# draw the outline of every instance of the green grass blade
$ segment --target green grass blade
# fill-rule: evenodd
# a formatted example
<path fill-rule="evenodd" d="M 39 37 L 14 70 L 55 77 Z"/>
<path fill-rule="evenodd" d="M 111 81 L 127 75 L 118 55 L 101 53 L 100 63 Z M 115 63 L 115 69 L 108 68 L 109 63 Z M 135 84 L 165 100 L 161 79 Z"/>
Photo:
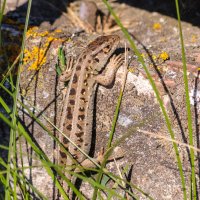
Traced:
<path fill-rule="evenodd" d="M 2 31 L 1 33 L 2 27 L 2 21 L 5 8 L 6 2 L 6 0 L 4 0 L 1 6 L 0 19 L 0 48 L 2 48 Z"/>
<path fill-rule="evenodd" d="M 2 149 L 8 151 L 10 149 L 8 147 L 4 145 L 0 145 L 0 149 Z"/>
<path fill-rule="evenodd" d="M 9 90 L 1 83 L 0 84 L 0 88 L 1 86 L 4 90 L 5 91 L 12 97 L 13 97 L 13 93 Z"/>
<path fill-rule="evenodd" d="M 54 173 L 51 168 L 52 167 L 49 167 L 48 163 L 51 163 L 47 157 L 44 153 L 44 152 L 39 149 L 32 140 L 29 135 L 25 130 L 23 126 L 18 122 L 18 126 L 16 127 L 19 133 L 21 133 L 24 137 L 28 143 L 33 149 L 36 154 L 39 158 L 47 172 L 55 182 L 55 184 L 58 189 L 63 197 L 67 199 L 68 197 L 67 198 L 66 194 L 58 181 L 55 177 Z M 9 114 L 11 113 L 11 111 L 7 104 L 5 103 L 1 97 L 0 98 L 0 104 L 1 102 L 4 106 L 5 111 Z M 8 184 L 9 186 L 9 182 L 6 184 L 7 197 L 5 199 L 7 198 L 8 200 L 10 197 L 10 186 L 7 187 Z M 9 169 L 9 175 L 10 173 L 10 165 L 8 165 L 7 170 L 8 171 Z M 9 154 L 11 151 L 8 152 L 8 153 Z M 9 176 L 10 178 L 10 175 Z"/>
<path fill-rule="evenodd" d="M 106 191 L 113 195 L 114 196 L 119 198 L 120 199 L 124 199 L 118 192 L 113 190 L 108 187 L 103 185 L 92 179 L 81 175 L 81 174 L 76 173 L 72 172 L 68 172 L 79 178 L 85 182 L 88 182 L 92 187 L 96 187 L 102 190 L 102 191 Z"/>
<path fill-rule="evenodd" d="M 22 175 L 19 173 L 17 173 L 17 177 L 19 181 L 18 182 L 21 188 L 22 187 L 26 187 L 24 188 L 28 187 L 34 191 L 36 195 L 37 195 L 42 198 L 42 199 L 47 200 L 47 199 L 42 193 L 37 190 L 37 188 L 36 188 L 26 180 L 24 176 L 20 176 Z M 0 165 L 1 165 L 5 168 L 7 168 L 7 164 L 4 162 L 2 158 L 0 158 Z M 22 194 L 25 196 L 29 196 L 30 198 L 30 194 L 28 194 L 28 192 Z M 17 171 L 20 171 L 24 169 L 18 168 L 17 167 Z M 0 179 L 2 182 L 4 186 L 6 184 L 4 183 L 5 181 Z M 13 172 L 15 171 L 11 169 L 11 174 L 15 173 Z M 26 168 L 30 169 L 30 167 L 25 168 L 28 169 Z M 6 174 L 6 171 L 3 172 Z M 24 190 L 26 191 L 28 190 Z"/>
<path fill-rule="evenodd" d="M 19 100 L 18 99 L 18 103 L 20 103 L 23 108 L 27 110 L 29 115 L 30 115 L 30 117 L 34 118 L 35 121 L 50 135 L 59 145 L 63 146 L 59 141 L 41 122 L 30 110 L 30 109 Z M 74 191 L 80 199 L 82 199 L 82 195 L 81 194 L 73 185 L 70 181 L 66 179 L 64 175 L 60 172 L 60 174 L 59 174 L 63 179 L 63 180 L 67 182 L 68 186 L 69 184 L 70 186 Z M 10 110 L 9 107 L 7 105 L 0 96 L 0 102 L 3 106 L 4 104 L 4 108 L 9 114 Z M 51 123 L 49 121 L 44 115 L 42 115 L 49 123 L 59 131 L 59 129 Z M 12 94 L 9 90 L 5 90 L 9 93 L 8 94 L 12 95 Z M 68 150 L 63 149 L 66 154 L 70 154 L 66 151 Z M 63 196 L 63 191 L 61 193 Z M 33 150 L 36 150 L 33 148 L 32 146 Z M 5 87 L 3 86 L 2 86 L 3 88 Z M 27 141 L 28 143 L 30 142 L 28 141 Z M 33 145 L 31 144 L 30 144 L 31 146 Z M 38 153 L 39 155 L 39 152 Z M 66 199 L 66 196 L 65 197 Z"/>
<path fill-rule="evenodd" d="M 3 78 L 1 82 L 1 85 L 3 85 L 8 76 L 11 75 L 11 72 L 18 62 L 21 55 L 20 53 L 12 64 L 7 71 L 5 75 L 3 73 Z"/>
<path fill-rule="evenodd" d="M 144 60 L 131 37 L 127 30 L 123 25 L 119 19 L 116 14 L 113 10 L 110 5 L 106 0 L 102 0 L 107 7 L 110 12 L 114 18 L 116 22 L 121 29 L 125 36 L 129 42 L 131 47 L 137 56 L 138 58 L 138 60 L 142 65 L 145 71 L 151 85 L 155 93 L 156 97 L 158 101 L 164 117 L 168 130 L 172 139 L 175 139 L 174 132 L 173 132 L 169 118 L 164 106 L 158 90 L 154 82 L 152 77 L 145 64 Z M 188 199 L 187 198 L 185 181 L 182 164 L 181 161 L 179 153 L 177 144 L 173 142 L 173 146 L 174 148 L 178 166 L 181 179 L 182 188 L 183 190 L 184 200 Z"/>
<path fill-rule="evenodd" d="M 193 143 L 193 136 L 192 119 L 191 108 L 190 103 L 189 90 L 187 73 L 186 58 L 184 45 L 184 41 L 182 31 L 181 21 L 180 17 L 179 6 L 178 0 L 175 0 L 177 16 L 178 19 L 179 33 L 180 38 L 182 55 L 183 69 L 184 82 L 186 99 L 187 117 L 188 123 L 189 139 L 189 143 L 191 146 L 195 145 Z M 190 193 L 192 194 L 193 192 L 193 197 L 190 198 L 196 200 L 197 198 L 196 179 L 195 174 L 195 157 L 194 150 L 192 149 L 190 149 L 191 173 L 192 185 L 191 190 L 194 191 Z"/>
<path fill-rule="evenodd" d="M 107 148 L 108 150 L 111 146 L 111 144 L 115 130 L 116 125 L 118 117 L 120 105 L 121 105 L 121 102 L 123 94 L 123 90 L 120 90 L 120 94 L 117 102 L 117 106 L 116 107 L 113 121 L 110 134 L 109 135 L 109 140 Z M 107 153 L 106 155 L 105 153 L 103 164 L 102 162 L 101 169 L 105 168 L 106 163 L 110 154 L 111 153 Z M 103 170 L 101 170 L 97 177 L 97 180 L 96 180 L 99 184 L 101 181 L 101 179 L 103 175 Z M 97 198 L 98 188 L 96 187 L 93 193 L 93 195 L 92 199 L 95 200 Z"/>
<path fill-rule="evenodd" d="M 8 164 L 6 178 L 5 193 L 5 199 L 11 199 L 10 189 L 10 185 L 11 169 L 11 160 L 12 148 L 13 134 L 10 134 L 9 145 L 8 157 L 7 162 Z M 11 130 L 16 130 L 16 126 L 12 124 L 14 123 L 12 121 L 11 124 L 14 128 Z"/>
<path fill-rule="evenodd" d="M 12 122 L 6 117 L 1 113 L 0 114 L 0 119 L 1 119 L 10 127 L 14 130 L 16 129 L 15 126 L 13 126 Z"/>
<path fill-rule="evenodd" d="M 8 155 L 8 163 L 11 163 L 11 159 L 13 158 L 13 164 L 14 172 L 13 176 L 14 194 L 14 200 L 17 200 L 17 180 L 16 161 L 17 157 L 16 152 L 16 140 L 17 134 L 16 129 L 11 129 L 10 134 L 9 152 Z M 17 110 L 17 99 L 19 92 L 19 86 L 20 78 L 21 66 L 23 58 L 23 53 L 20 56 L 20 60 L 18 68 L 16 84 L 15 90 L 13 96 L 13 108 L 11 117 L 12 119 L 12 125 L 15 127 L 17 127 L 17 120 L 16 116 Z M 26 34 L 28 26 L 30 13 L 31 8 L 32 0 L 29 0 L 28 3 L 27 13 L 26 18 L 25 25 L 22 42 L 21 51 L 21 52 L 24 52 L 25 42 Z M 7 179 L 6 184 L 6 188 L 10 187 L 9 186 L 10 174 L 10 167 L 9 167 L 6 179 Z M 10 195 L 8 192 L 8 190 L 6 190 L 5 199 L 6 197 L 6 199 L 10 197 Z M 11 156 L 12 153 L 12 158 L 11 158 Z"/>
<path fill-rule="evenodd" d="M 49 163 L 51 163 L 47 156 L 46 156 L 42 150 L 40 150 L 32 140 L 28 133 L 27 133 L 22 125 L 18 122 L 18 128 L 17 126 L 18 131 L 22 134 L 30 146 L 32 147 L 34 151 L 37 155 L 47 172 L 50 176 L 55 182 L 56 187 L 58 188 L 60 192 L 63 196 L 64 198 L 68 199 L 66 195 L 66 194 L 58 181 L 55 177 L 54 173 L 51 168 L 50 166 L 49 168 Z M 9 111 L 10 113 L 10 110 Z"/>
<path fill-rule="evenodd" d="M 110 149 L 113 138 L 118 117 L 120 109 L 120 106 L 122 101 L 123 93 L 126 81 L 127 73 L 127 66 L 126 53 L 125 56 L 125 60 L 126 60 L 125 64 L 126 70 L 124 72 L 124 77 L 122 87 L 121 86 L 120 92 L 117 103 L 116 107 L 112 124 L 110 133 L 109 134 L 109 138 L 107 146 L 107 150 L 109 149 L 111 150 L 104 155 L 104 159 L 101 165 L 101 169 L 102 169 L 105 168 L 107 161 L 113 149 L 114 148 L 111 148 Z M 97 177 L 97 180 L 95 180 L 99 183 L 101 182 L 103 174 L 103 172 L 104 171 L 100 170 L 100 172 Z M 97 198 L 98 190 L 98 188 L 95 188 L 93 194 L 92 200 L 93 198 L 93 200 Z"/>
<path fill-rule="evenodd" d="M 22 175 L 20 179 L 22 181 L 22 185 L 21 183 L 20 185 L 22 189 L 22 193 L 26 194 L 25 195 L 25 199 L 29 200 L 27 199 L 29 199 L 29 192 L 27 190 L 25 178 L 26 177 L 24 169 L 24 165 L 23 158 L 24 156 L 22 152 L 23 152 L 22 147 L 21 138 L 20 136 L 18 141 L 19 145 L 19 155 L 21 163 L 21 167 L 22 169 L 21 171 Z M 26 157 L 28 157 L 27 152 L 24 153 L 26 153 Z"/>

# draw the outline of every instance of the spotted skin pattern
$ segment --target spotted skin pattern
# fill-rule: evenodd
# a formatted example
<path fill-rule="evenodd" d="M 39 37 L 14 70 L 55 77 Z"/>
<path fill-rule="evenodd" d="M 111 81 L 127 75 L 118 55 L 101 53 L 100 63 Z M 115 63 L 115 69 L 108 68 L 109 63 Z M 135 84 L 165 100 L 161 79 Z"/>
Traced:
<path fill-rule="evenodd" d="M 79 147 L 86 153 L 88 154 L 91 147 L 93 114 L 94 100 L 97 84 L 100 84 L 106 86 L 110 85 L 113 81 L 117 70 L 122 63 L 123 59 L 121 55 L 115 56 L 117 55 L 111 56 L 116 49 L 118 44 L 120 40 L 119 36 L 115 35 L 110 35 L 106 36 L 101 36 L 89 44 L 86 48 L 81 54 L 73 66 L 68 67 L 67 71 L 62 74 L 60 78 L 61 81 L 66 81 L 70 80 L 67 87 L 68 87 L 63 99 L 63 104 L 61 117 L 60 124 L 60 130 L 75 143 Z M 85 156 L 74 146 L 64 137 L 62 137 L 62 142 L 64 146 L 77 161 L 81 164 L 85 160 Z M 67 166 L 71 166 L 73 164 L 73 160 L 68 156 L 60 148 L 60 156 L 59 160 L 60 164 Z M 66 174 L 67 177 L 70 178 L 70 174 Z M 105 73 L 101 74 L 104 69 L 105 67 Z M 69 68 L 71 70 L 69 73 Z"/>

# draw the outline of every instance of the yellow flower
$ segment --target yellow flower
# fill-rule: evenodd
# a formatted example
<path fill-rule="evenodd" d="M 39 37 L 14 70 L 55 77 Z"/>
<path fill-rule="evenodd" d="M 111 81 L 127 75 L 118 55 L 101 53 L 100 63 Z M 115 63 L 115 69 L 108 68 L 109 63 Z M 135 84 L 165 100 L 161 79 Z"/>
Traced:
<path fill-rule="evenodd" d="M 134 71 L 134 68 L 130 68 L 127 70 L 131 73 L 135 72 Z"/>
<path fill-rule="evenodd" d="M 160 70 L 163 68 L 161 66 L 157 66 L 157 69 Z"/>
<path fill-rule="evenodd" d="M 57 33 L 61 33 L 63 31 L 59 29 L 56 29 L 55 32 Z"/>
<path fill-rule="evenodd" d="M 157 58 L 157 56 L 156 55 L 152 55 L 152 58 L 155 62 Z"/>
<path fill-rule="evenodd" d="M 158 56 L 164 61 L 169 59 L 169 56 L 167 52 L 163 52 Z"/>
<path fill-rule="evenodd" d="M 46 55 L 46 49 L 40 48 L 36 46 L 35 45 L 31 51 L 30 51 L 26 49 L 24 51 L 24 56 L 23 60 L 24 64 L 31 63 L 31 65 L 27 68 L 30 70 L 39 70 L 43 64 L 44 65 L 46 62 L 46 58 L 45 53 Z"/>
<path fill-rule="evenodd" d="M 57 38 L 53 35 L 55 35 L 55 33 L 59 33 L 62 32 L 62 31 L 58 29 L 53 32 L 49 33 L 48 31 L 38 32 L 38 27 L 32 27 L 34 28 L 29 28 L 26 35 L 28 37 L 30 36 L 34 38 L 35 37 L 45 37 L 41 40 L 43 41 L 43 45 L 39 48 L 38 46 L 34 46 L 31 51 L 26 49 L 24 51 L 24 58 L 23 60 L 24 64 L 30 63 L 29 64 L 28 70 L 39 70 L 43 64 L 44 65 L 46 62 L 46 52 L 51 43 L 54 41 L 64 42 L 68 40 L 67 39 Z"/>
<path fill-rule="evenodd" d="M 28 29 L 28 30 L 26 34 L 27 37 L 32 36 L 37 36 L 35 35 L 37 30 L 38 30 L 38 27 L 34 26 L 34 27 Z"/>
<path fill-rule="evenodd" d="M 167 42 L 167 38 L 165 37 L 161 37 L 160 40 L 160 42 Z"/>
<path fill-rule="evenodd" d="M 43 37 L 48 35 L 50 33 L 47 31 L 43 31 L 45 32 L 38 33 L 38 37 L 39 36 Z"/>
<path fill-rule="evenodd" d="M 47 41 L 50 42 L 54 40 L 55 38 L 51 36 L 47 38 Z"/>
<path fill-rule="evenodd" d="M 160 30 L 162 27 L 160 23 L 154 23 L 153 25 L 153 29 L 156 30 Z"/>
<path fill-rule="evenodd" d="M 197 35 L 194 35 L 193 33 L 191 40 L 192 43 L 195 43 L 197 40 Z"/>

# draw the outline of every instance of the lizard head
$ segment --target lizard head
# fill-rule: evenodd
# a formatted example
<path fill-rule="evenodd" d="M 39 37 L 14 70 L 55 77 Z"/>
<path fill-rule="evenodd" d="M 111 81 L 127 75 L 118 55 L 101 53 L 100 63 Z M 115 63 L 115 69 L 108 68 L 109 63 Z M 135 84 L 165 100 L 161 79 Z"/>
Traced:
<path fill-rule="evenodd" d="M 100 71 L 105 65 L 108 61 L 108 60 L 113 53 L 116 49 L 119 43 L 120 39 L 121 38 L 117 35 L 109 35 L 107 36 L 101 36 L 99 37 L 88 45 L 88 50 L 91 51 L 91 54 L 90 54 L 92 58 L 95 63 L 95 70 Z"/>

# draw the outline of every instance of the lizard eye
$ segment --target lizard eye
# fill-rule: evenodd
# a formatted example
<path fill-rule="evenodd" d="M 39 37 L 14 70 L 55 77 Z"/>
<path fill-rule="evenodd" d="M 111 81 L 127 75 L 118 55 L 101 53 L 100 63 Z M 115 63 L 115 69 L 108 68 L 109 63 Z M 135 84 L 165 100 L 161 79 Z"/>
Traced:
<path fill-rule="evenodd" d="M 106 53 L 108 53 L 110 50 L 110 45 L 107 45 L 104 49 L 103 47 L 103 52 Z"/>

